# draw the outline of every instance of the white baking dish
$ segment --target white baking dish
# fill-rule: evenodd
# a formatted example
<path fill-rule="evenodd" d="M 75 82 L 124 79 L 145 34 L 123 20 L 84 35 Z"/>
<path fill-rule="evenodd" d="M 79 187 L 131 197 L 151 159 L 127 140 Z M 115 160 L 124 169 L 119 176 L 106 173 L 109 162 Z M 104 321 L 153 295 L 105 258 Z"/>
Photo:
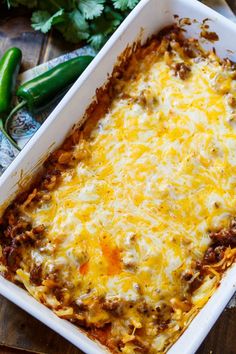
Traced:
<path fill-rule="evenodd" d="M 190 17 L 201 21 L 206 18 L 211 19 L 210 25 L 212 30 L 218 33 L 220 40 L 215 46 L 220 56 L 227 56 L 235 60 L 236 41 L 232 40 L 236 37 L 236 25 L 207 7 L 194 0 L 142 0 L 107 43 L 87 69 L 81 76 L 31 140 L 3 175 L 0 179 L 0 205 L 6 205 L 20 188 L 25 177 L 31 176 L 38 171 L 43 160 L 56 146 L 60 145 L 74 124 L 79 121 L 93 97 L 97 88 L 103 85 L 107 78 L 107 74 L 111 73 L 118 56 L 127 46 L 135 41 L 141 35 L 142 41 L 165 26 L 173 23 L 173 15 L 177 14 L 181 17 Z M 57 332 L 88 354 L 105 353 L 106 349 L 99 344 L 91 340 L 79 329 L 65 320 L 60 319 L 47 308 L 31 297 L 28 293 L 17 286 L 0 277 L 0 293 Z M 236 265 L 227 272 L 224 277 L 221 285 L 212 297 L 192 322 L 189 327 L 169 351 L 169 354 L 187 354 L 194 353 L 234 293 L 236 286 Z M 200 26 L 187 26 L 187 34 L 196 36 Z"/>

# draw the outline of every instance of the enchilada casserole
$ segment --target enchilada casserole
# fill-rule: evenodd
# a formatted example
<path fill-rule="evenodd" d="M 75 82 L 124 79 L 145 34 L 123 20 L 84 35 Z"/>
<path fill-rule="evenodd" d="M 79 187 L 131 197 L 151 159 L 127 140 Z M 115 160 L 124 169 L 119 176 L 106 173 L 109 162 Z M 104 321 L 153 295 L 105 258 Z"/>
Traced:
<path fill-rule="evenodd" d="M 151 39 L 143 46 L 128 49 L 116 67 L 106 86 L 98 90 L 96 99 L 87 110 L 85 123 L 74 131 L 56 151 L 45 162 L 43 172 L 27 191 L 18 196 L 4 212 L 0 220 L 0 240 L 1 274 L 8 279 L 24 287 L 31 295 L 51 309 L 60 317 L 69 320 L 84 329 L 89 336 L 98 340 L 114 353 L 164 353 L 176 340 L 219 285 L 223 273 L 235 261 L 236 255 L 236 66 L 227 59 L 220 60 L 214 51 L 208 52 L 201 49 L 198 39 L 184 37 L 184 32 L 177 26 L 172 26 Z"/>

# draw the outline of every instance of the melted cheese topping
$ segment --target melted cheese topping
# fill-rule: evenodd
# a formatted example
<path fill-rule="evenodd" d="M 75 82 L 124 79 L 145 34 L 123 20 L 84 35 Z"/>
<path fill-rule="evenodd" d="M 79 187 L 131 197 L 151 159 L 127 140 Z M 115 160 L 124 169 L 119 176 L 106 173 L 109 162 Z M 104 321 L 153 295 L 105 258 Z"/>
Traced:
<path fill-rule="evenodd" d="M 65 171 L 60 186 L 51 192 L 52 200 L 25 211 L 28 216 L 32 218 L 35 225 L 42 224 L 46 225 L 45 246 L 38 249 L 31 249 L 28 257 L 37 265 L 41 264 L 46 275 L 56 272 L 61 287 L 68 298 L 68 305 L 61 309 L 59 300 L 48 291 L 48 281 L 38 287 L 29 283 L 29 263 L 22 261 L 22 267 L 17 272 L 17 276 L 33 295 L 54 309 L 57 314 L 66 317 L 76 312 L 73 303 L 87 307 L 83 314 L 78 313 L 76 318 L 85 317 L 87 325 L 101 327 L 106 323 L 112 323 L 111 335 L 122 343 L 120 351 L 124 353 L 134 353 L 140 344 L 134 342 L 135 335 L 148 343 L 150 353 L 160 353 L 175 340 L 196 312 L 209 298 L 216 286 L 218 278 L 213 275 L 206 278 L 203 285 L 191 296 L 182 275 L 193 268 L 196 261 L 201 260 L 210 242 L 208 231 L 228 226 L 230 216 L 235 213 L 236 201 L 236 134 L 233 111 L 228 103 L 230 93 L 235 92 L 235 83 L 214 57 L 200 60 L 189 59 L 191 73 L 186 80 L 181 80 L 167 64 L 164 57 L 149 54 L 142 61 L 135 77 L 127 81 L 121 79 L 122 91 L 113 100 L 108 113 L 94 127 L 89 138 L 82 142 L 87 154 L 77 165 L 75 169 Z M 98 304 L 104 301 L 111 304 L 118 302 L 123 308 L 115 314 Z M 158 326 L 160 315 L 165 323 L 164 313 L 166 308 L 171 310 L 165 328 Z M 141 306 L 144 302 L 152 312 L 147 316 Z M 181 61 L 175 52 L 173 61 Z"/>

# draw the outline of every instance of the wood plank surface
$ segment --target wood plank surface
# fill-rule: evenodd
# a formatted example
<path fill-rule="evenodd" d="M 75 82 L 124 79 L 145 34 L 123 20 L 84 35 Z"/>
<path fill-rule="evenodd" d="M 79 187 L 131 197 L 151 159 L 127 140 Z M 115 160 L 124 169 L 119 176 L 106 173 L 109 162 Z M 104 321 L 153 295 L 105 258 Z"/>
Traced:
<path fill-rule="evenodd" d="M 23 55 L 23 63 L 21 67 L 21 72 L 35 66 L 40 62 L 40 57 L 42 49 L 46 40 L 46 38 L 41 32 L 37 32 L 32 29 L 30 25 L 30 12 L 20 9 L 15 9 L 11 11 L 7 11 L 1 8 L 0 17 L 0 54 L 4 52 L 8 48 L 13 46 L 17 46 L 21 48 Z"/>
<path fill-rule="evenodd" d="M 234 12 L 235 14 L 236 12 L 236 0 L 226 0 L 229 5 Z"/>
<path fill-rule="evenodd" d="M 0 354 L 27 354 L 31 353 L 31 354 L 34 352 L 24 351 L 26 350 L 21 350 L 14 348 L 7 347 L 1 346 L 0 349 Z"/>
<path fill-rule="evenodd" d="M 80 351 L 60 336 L 16 306 L 0 296 L 0 344 L 6 346 L 32 351 L 37 353 L 58 354 L 62 353 L 71 354 L 77 354 L 81 353 Z M 0 352 L 2 354 L 1 349 Z"/>
<path fill-rule="evenodd" d="M 4 298 L 0 296 L 0 354 L 25 354 L 29 351 L 33 353 L 58 354 L 77 354 L 81 353 L 79 350 L 54 332 Z M 33 31 L 30 25 L 30 13 L 28 10 L 16 9 L 10 11 L 2 9 L 0 4 L 0 54 L 9 47 L 13 46 L 17 46 L 21 48 L 23 53 L 23 65 L 21 70 L 23 71 L 59 55 L 70 51 L 78 47 L 64 42 L 60 34 L 53 32 L 46 36 L 38 32 Z M 224 311 L 196 354 L 236 354 L 236 308 L 232 308 Z M 236 11 L 236 0 L 229 0 L 232 9 Z"/>

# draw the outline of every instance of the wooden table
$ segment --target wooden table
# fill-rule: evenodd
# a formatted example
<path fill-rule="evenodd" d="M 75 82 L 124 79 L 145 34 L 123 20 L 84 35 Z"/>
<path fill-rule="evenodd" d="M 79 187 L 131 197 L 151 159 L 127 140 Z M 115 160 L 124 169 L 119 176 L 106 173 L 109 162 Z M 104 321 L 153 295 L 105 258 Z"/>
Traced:
<path fill-rule="evenodd" d="M 78 349 L 35 319 L 2 297 L 0 297 L 0 354 L 22 354 L 29 350 L 32 353 L 61 354 L 77 354 L 81 353 Z M 38 32 L 33 31 L 30 25 L 30 13 L 26 10 L 19 9 L 15 10 L 7 11 L 1 9 L 0 16 L 0 53 L 9 47 L 13 46 L 17 46 L 21 48 L 23 53 L 23 63 L 22 70 L 25 70 L 76 48 L 75 46 L 65 43 L 62 38 L 58 33 L 52 32 L 49 35 L 45 36 Z M 197 354 L 236 354 L 236 308 L 225 310 L 203 343 Z M 236 12 L 236 1 L 230 0 L 229 3 Z M 19 350 L 20 348 L 25 350 Z"/>

